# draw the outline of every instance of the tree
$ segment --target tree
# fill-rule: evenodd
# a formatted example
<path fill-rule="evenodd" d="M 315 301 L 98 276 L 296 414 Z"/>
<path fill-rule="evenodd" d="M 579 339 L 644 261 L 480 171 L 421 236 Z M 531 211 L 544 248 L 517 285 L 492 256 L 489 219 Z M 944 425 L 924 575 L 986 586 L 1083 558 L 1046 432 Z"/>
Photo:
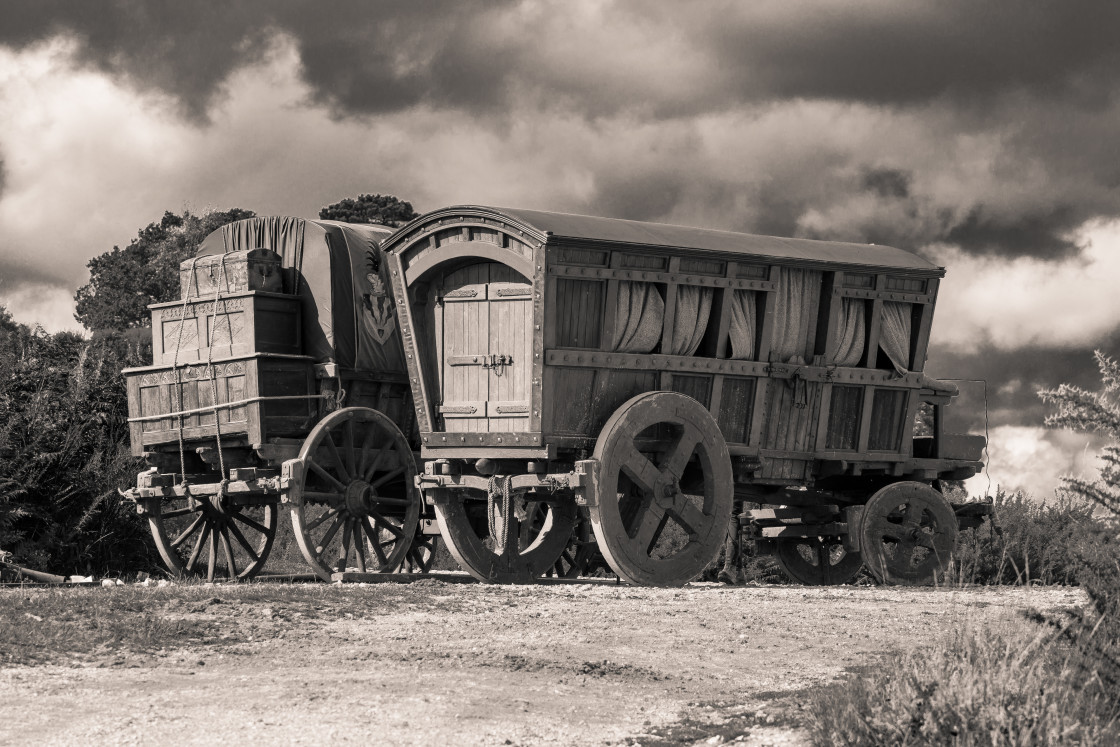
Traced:
<path fill-rule="evenodd" d="M 354 223 L 364 223 L 381 224 L 397 228 L 418 216 L 411 204 L 390 195 L 380 195 L 360 194 L 357 199 L 347 198 L 321 209 L 318 216 L 322 219 Z"/>
<path fill-rule="evenodd" d="M 180 216 L 167 211 L 159 222 L 154 222 L 139 231 L 137 236 L 125 249 L 117 248 L 89 260 L 90 282 L 76 291 L 76 320 L 92 331 L 121 331 L 150 325 L 149 304 L 172 300 L 179 297 L 179 266 L 182 261 L 193 256 L 202 240 L 214 230 L 225 224 L 254 216 L 254 212 L 237 208 L 224 211 L 211 211 L 199 216 L 186 211 Z"/>

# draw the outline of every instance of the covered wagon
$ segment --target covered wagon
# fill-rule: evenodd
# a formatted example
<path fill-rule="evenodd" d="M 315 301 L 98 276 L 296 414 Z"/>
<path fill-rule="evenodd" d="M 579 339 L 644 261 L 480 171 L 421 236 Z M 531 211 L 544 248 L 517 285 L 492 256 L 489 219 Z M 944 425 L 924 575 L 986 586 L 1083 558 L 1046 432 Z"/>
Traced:
<path fill-rule="evenodd" d="M 939 425 L 955 389 L 923 374 L 939 280 L 945 271 L 918 256 L 892 247 L 782 238 L 538 211 L 459 206 L 435 211 L 401 228 L 382 244 L 387 252 L 424 467 L 418 483 L 455 558 L 477 578 L 494 581 L 527 581 L 553 568 L 566 551 L 582 511 L 590 520 L 599 549 L 619 577 L 637 584 L 679 584 L 695 577 L 713 560 L 726 536 L 736 500 L 757 506 L 740 517 L 745 534 L 762 552 L 773 552 L 790 575 L 809 584 L 849 579 L 864 561 L 884 581 L 922 581 L 946 567 L 960 519 L 940 490 L 942 480 L 966 478 L 979 470 L 983 439 L 943 434 Z M 913 425 L 921 407 L 928 409 L 934 426 L 916 437 Z"/>
<path fill-rule="evenodd" d="M 287 218 L 253 218 L 226 225 L 206 237 L 196 256 L 182 264 L 180 300 L 153 305 L 153 366 L 127 370 L 132 449 L 153 464 L 130 493 L 148 519 L 164 561 L 174 572 L 244 578 L 259 573 L 270 551 L 281 501 L 289 502 L 297 540 L 313 571 L 325 578 L 345 568 L 391 570 L 407 562 L 423 566 L 430 554 L 423 546 L 420 498 L 414 486 L 416 430 L 402 346 L 380 241 L 392 232 L 384 227 Z"/>

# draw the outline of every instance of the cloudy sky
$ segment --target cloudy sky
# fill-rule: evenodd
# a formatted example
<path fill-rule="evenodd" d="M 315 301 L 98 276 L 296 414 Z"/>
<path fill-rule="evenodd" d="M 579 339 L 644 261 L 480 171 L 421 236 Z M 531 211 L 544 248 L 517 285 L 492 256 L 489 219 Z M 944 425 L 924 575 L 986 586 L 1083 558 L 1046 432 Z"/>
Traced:
<path fill-rule="evenodd" d="M 718 2 L 529 0 L 521 2 L 105 2 L 5 1 L 0 8 L 0 299 L 18 319 L 54 330 L 74 327 L 72 292 L 87 279 L 87 258 L 129 242 L 139 228 L 170 210 L 242 207 L 264 214 L 316 215 L 319 207 L 362 192 L 394 193 L 422 211 L 464 202 L 547 209 L 762 233 L 885 243 L 916 251 L 946 267 L 928 370 L 936 376 L 987 380 L 992 482 L 1047 495 L 1062 472 L 1092 470 L 1095 446 L 1082 436 L 1044 431 L 1037 389 L 1067 380 L 1095 387 L 1091 350 L 1120 350 L 1120 45 L 1120 3 L 1076 0 L 895 2 L 891 0 Z"/>

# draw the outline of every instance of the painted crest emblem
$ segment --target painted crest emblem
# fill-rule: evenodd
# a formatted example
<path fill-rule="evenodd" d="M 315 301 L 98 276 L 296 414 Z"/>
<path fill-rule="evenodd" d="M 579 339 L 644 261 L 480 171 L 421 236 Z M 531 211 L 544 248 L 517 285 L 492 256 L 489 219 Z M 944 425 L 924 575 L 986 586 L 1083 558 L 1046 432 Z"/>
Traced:
<path fill-rule="evenodd" d="M 383 345 L 388 341 L 396 326 L 396 320 L 394 308 L 384 283 L 379 273 L 382 260 L 376 250 L 367 250 L 367 265 L 368 271 L 365 277 L 369 285 L 369 291 L 362 295 L 363 305 L 371 320 L 370 329 L 377 342 Z"/>

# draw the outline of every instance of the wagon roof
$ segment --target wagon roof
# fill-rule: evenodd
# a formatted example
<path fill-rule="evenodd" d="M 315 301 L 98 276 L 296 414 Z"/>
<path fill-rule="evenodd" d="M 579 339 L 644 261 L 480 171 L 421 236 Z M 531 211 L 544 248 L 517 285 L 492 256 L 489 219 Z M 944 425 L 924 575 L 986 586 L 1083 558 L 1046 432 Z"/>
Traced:
<path fill-rule="evenodd" d="M 559 243 L 567 241 L 633 245 L 663 249 L 688 249 L 735 254 L 778 260 L 807 261 L 943 274 L 942 268 L 911 252 L 889 246 L 768 236 L 657 223 L 532 210 L 463 205 L 444 208 L 415 220 L 386 242 L 386 246 L 395 246 L 399 237 L 415 230 L 433 219 L 461 213 L 503 217 L 538 235 L 539 240 Z"/>

